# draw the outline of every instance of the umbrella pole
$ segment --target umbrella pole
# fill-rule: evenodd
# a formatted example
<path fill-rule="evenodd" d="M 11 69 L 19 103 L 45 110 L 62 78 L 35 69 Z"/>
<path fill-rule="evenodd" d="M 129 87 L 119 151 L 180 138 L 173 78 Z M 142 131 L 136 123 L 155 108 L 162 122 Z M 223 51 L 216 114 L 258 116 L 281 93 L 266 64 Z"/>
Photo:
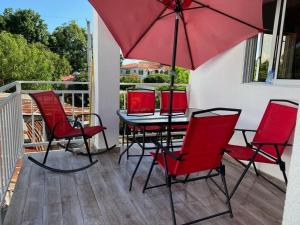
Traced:
<path fill-rule="evenodd" d="M 175 23 L 174 36 L 173 50 L 172 61 L 171 80 L 169 88 L 170 93 L 169 98 L 169 106 L 168 117 L 167 136 L 167 148 L 170 149 L 171 139 L 171 132 L 172 114 L 173 96 L 174 84 L 176 72 L 175 66 L 176 64 L 177 43 L 178 34 L 179 16 L 179 10 L 177 10 L 176 13 Z"/>

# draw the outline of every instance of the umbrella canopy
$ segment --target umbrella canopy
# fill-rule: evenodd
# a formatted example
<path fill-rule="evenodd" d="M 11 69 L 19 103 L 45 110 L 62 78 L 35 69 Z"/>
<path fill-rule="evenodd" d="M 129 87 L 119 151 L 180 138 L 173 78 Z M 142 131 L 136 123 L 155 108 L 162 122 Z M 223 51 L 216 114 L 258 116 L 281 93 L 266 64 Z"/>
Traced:
<path fill-rule="evenodd" d="M 173 56 L 173 35 L 175 28 L 175 17 L 177 13 L 179 16 L 176 65 L 194 70 L 199 66 L 220 53 L 230 48 L 244 40 L 256 35 L 262 28 L 262 6 L 263 0 L 231 0 L 229 1 L 219 0 L 118 0 L 89 0 L 99 14 L 119 45 L 123 53 L 125 58 L 141 59 L 158 62 L 167 65 L 171 65 Z"/>

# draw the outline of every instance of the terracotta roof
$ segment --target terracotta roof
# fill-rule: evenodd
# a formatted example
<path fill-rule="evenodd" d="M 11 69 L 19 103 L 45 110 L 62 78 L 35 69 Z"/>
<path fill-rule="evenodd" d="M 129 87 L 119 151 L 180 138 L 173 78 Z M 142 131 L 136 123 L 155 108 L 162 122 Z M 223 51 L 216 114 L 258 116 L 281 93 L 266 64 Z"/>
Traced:
<path fill-rule="evenodd" d="M 162 68 L 162 65 L 160 63 L 152 62 L 148 62 L 142 61 L 142 62 L 127 64 L 122 66 L 121 69 L 123 69 L 138 68 L 143 69 L 158 69 Z"/>
<path fill-rule="evenodd" d="M 74 81 L 75 80 L 75 76 L 73 75 L 69 75 L 65 76 L 62 76 L 61 79 L 63 81 Z"/>

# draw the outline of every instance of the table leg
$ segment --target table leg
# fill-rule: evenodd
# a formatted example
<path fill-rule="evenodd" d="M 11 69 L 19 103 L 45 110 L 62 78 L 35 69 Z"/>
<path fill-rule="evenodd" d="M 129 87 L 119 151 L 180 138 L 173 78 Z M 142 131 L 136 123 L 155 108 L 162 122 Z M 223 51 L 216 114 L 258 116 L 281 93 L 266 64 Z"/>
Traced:
<path fill-rule="evenodd" d="M 131 191 L 132 187 L 133 180 L 138 169 L 144 155 L 145 147 L 145 129 L 143 129 L 142 148 L 142 152 L 139 159 L 137 164 L 135 168 L 131 177 L 129 188 L 129 191 Z"/>

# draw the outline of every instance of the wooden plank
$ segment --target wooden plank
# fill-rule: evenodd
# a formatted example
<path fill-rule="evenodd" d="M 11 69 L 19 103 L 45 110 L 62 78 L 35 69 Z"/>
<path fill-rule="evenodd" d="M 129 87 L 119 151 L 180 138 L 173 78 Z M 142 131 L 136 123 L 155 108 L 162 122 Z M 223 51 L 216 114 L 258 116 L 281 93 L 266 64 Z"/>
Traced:
<path fill-rule="evenodd" d="M 43 218 L 44 198 L 44 185 L 33 185 L 35 186 L 30 186 L 29 190 L 28 188 L 28 193 L 26 202 L 24 210 L 22 222 L 21 224 L 34 224 L 39 225 L 43 224 Z"/>
<path fill-rule="evenodd" d="M 45 200 L 44 209 L 43 224 L 46 225 L 53 225 L 51 224 L 59 225 L 63 225 L 62 208 L 61 198 L 60 189 L 60 182 L 59 175 L 55 175 L 57 176 L 50 176 L 46 177 L 45 182 Z"/>
<path fill-rule="evenodd" d="M 22 220 L 22 216 L 24 211 L 25 205 L 27 198 L 28 189 L 29 183 L 29 179 L 31 171 L 32 165 L 27 163 L 29 161 L 26 156 L 23 161 L 23 164 L 18 177 L 17 183 L 14 190 L 13 197 L 10 204 L 9 209 L 6 214 L 5 219 L 3 224 L 6 225 L 14 225 L 21 224 Z"/>

